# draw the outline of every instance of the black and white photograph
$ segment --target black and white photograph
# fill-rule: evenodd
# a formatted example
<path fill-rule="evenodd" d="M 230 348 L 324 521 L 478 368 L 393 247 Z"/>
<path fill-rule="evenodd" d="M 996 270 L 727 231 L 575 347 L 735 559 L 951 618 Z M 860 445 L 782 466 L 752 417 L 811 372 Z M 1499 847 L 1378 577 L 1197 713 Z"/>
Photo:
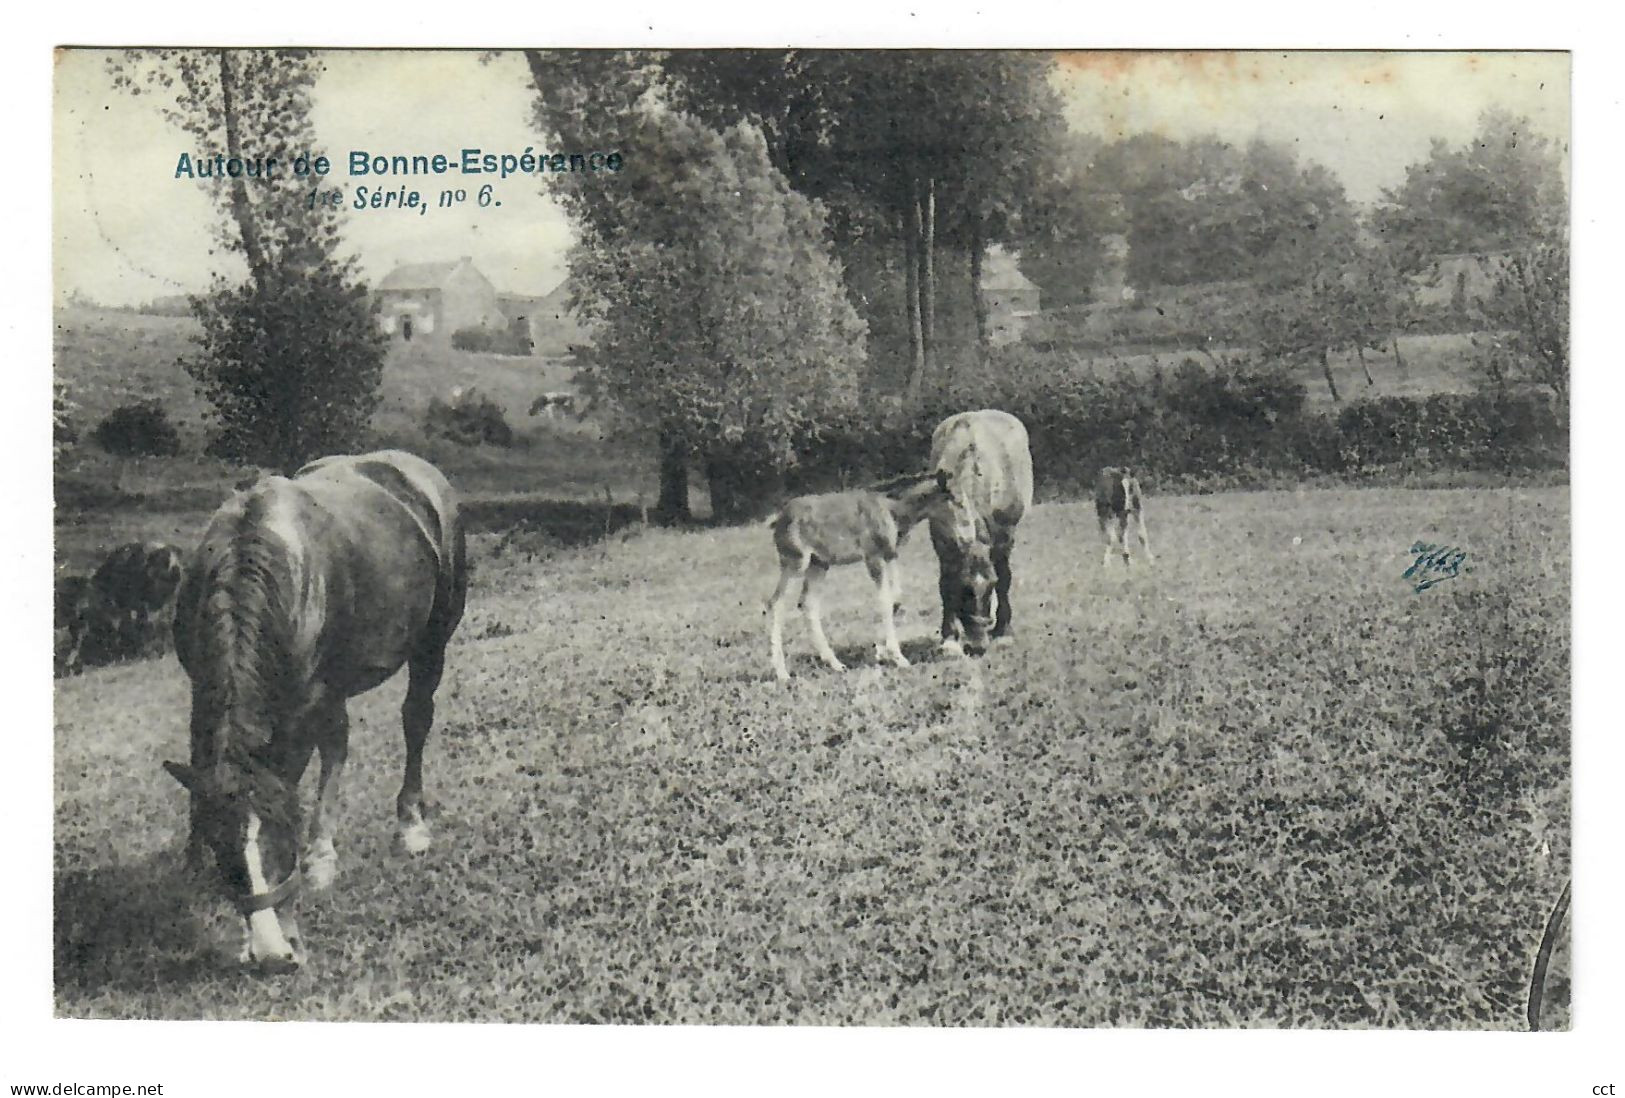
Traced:
<path fill-rule="evenodd" d="M 554 1026 L 1169 1030 L 1567 1031 L 1574 1027 L 1573 865 L 1570 432 L 1571 54 L 1560 50 L 1150 50 L 782 48 L 363 49 L 233 45 L 57 48 L 50 103 L 53 657 L 50 1012 L 58 1020 L 513 1023 Z"/>

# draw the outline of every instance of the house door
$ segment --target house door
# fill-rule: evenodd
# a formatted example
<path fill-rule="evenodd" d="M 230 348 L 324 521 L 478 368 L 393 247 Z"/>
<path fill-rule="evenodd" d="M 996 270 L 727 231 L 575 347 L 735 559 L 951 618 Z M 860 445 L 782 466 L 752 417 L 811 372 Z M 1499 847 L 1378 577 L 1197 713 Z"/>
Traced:
<path fill-rule="evenodd" d="M 413 333 L 412 322 L 411 317 L 402 317 L 402 335 L 404 341 L 411 341 Z"/>

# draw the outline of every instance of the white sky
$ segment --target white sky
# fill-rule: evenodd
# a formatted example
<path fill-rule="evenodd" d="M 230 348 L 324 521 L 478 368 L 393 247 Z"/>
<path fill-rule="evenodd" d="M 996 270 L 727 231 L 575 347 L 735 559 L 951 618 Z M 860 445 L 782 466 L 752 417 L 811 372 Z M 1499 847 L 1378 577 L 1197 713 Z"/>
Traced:
<path fill-rule="evenodd" d="M 1321 163 L 1339 175 L 1351 199 L 1366 204 L 1403 180 L 1405 166 L 1426 156 L 1433 136 L 1459 146 L 1472 137 L 1482 112 L 1494 106 L 1529 119 L 1535 131 L 1567 144 L 1570 125 L 1569 56 L 1561 53 L 1297 52 L 1167 52 L 1063 53 L 1056 82 L 1065 99 L 1069 125 L 1112 139 L 1150 130 L 1178 140 L 1211 133 L 1240 145 L 1256 136 L 1294 148 L 1302 160 Z"/>
<path fill-rule="evenodd" d="M 1566 142 L 1569 128 L 1568 57 L 1560 53 L 1066 53 L 1056 76 L 1071 126 L 1110 138 L 1149 130 L 1180 139 L 1208 133 L 1241 143 L 1256 135 L 1287 144 L 1338 173 L 1355 201 L 1371 201 L 1426 152 L 1433 135 L 1458 145 L 1471 135 L 1481 111 L 1495 105 L 1529 117 L 1539 130 Z M 207 153 L 162 119 L 151 96 L 133 97 L 113 91 L 97 50 L 60 54 L 56 68 L 54 261 L 58 294 L 76 289 L 106 304 L 125 304 L 204 287 L 209 280 L 214 213 L 202 183 L 173 178 L 180 152 Z M 340 161 L 350 148 L 386 153 L 451 152 L 466 147 L 517 152 L 538 142 L 530 126 L 529 70 L 515 53 L 482 64 L 477 53 L 331 51 L 316 91 L 315 127 L 326 151 Z M 422 216 L 345 209 L 345 234 L 371 278 L 380 278 L 398 263 L 470 256 L 502 291 L 542 294 L 562 279 L 569 226 L 539 180 L 512 177 L 497 184 L 502 205 L 482 210 L 472 203 Z M 404 181 L 429 195 L 477 181 L 451 175 Z M 350 179 L 338 167 L 328 179 L 347 190 L 376 180 Z"/>

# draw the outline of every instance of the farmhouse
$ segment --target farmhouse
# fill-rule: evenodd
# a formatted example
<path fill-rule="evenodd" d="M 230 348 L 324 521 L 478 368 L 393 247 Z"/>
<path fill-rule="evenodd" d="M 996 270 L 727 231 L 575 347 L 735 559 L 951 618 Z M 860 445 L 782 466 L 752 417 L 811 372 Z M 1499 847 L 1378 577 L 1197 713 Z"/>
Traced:
<path fill-rule="evenodd" d="M 591 335 L 580 319 L 570 308 L 569 302 L 572 285 L 568 278 L 542 297 L 507 294 L 500 295 L 500 304 L 510 324 L 523 327 L 536 355 L 562 357 L 570 353 L 572 347 L 591 343 Z"/>
<path fill-rule="evenodd" d="M 1007 251 L 1002 245 L 993 244 L 981 261 L 981 295 L 988 305 L 988 338 L 994 346 L 1017 342 L 1027 328 L 1027 324 L 1038 312 L 1038 285 L 1020 272 L 1016 253 Z"/>
<path fill-rule="evenodd" d="M 1020 340 L 1030 320 L 1038 313 L 1040 306 L 1040 292 L 1038 286 L 1020 272 L 1016 254 L 994 244 L 988 250 L 983 261 L 981 286 L 988 312 L 988 331 L 990 341 L 995 347 Z"/>
<path fill-rule="evenodd" d="M 505 329 L 510 322 L 502 310 L 496 288 L 473 264 L 470 256 L 456 261 L 399 265 L 379 283 L 376 293 L 381 303 L 381 325 L 387 333 L 402 340 L 427 339 L 444 343 L 457 330 L 472 328 Z"/>

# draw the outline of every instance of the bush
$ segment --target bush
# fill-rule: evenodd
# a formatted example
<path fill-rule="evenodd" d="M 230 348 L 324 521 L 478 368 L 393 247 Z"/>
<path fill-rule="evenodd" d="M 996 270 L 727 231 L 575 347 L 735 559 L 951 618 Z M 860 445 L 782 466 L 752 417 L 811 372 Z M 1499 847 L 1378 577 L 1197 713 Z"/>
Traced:
<path fill-rule="evenodd" d="M 501 406 L 476 388 L 453 391 L 449 401 L 432 398 L 425 414 L 424 429 L 431 437 L 442 437 L 463 445 L 488 444 L 510 448 L 515 442 L 514 432 L 506 420 Z"/>
<path fill-rule="evenodd" d="M 209 294 L 191 299 L 201 330 L 196 351 L 181 362 L 215 412 L 221 429 L 208 451 L 229 460 L 290 472 L 312 459 L 326 454 L 356 451 L 367 441 L 367 427 L 378 398 L 388 340 L 378 324 L 376 303 L 351 266 L 326 260 L 312 268 L 289 266 L 269 271 L 264 281 L 232 286 L 219 279 Z"/>
<path fill-rule="evenodd" d="M 160 402 L 154 398 L 118 407 L 102 420 L 91 433 L 92 441 L 109 453 L 120 456 L 174 456 L 180 452 L 179 435 Z"/>
<path fill-rule="evenodd" d="M 1558 415 L 1551 400 L 1536 392 L 1509 393 L 1439 394 L 1421 398 L 1388 397 L 1351 404 L 1336 417 L 1347 461 L 1356 472 L 1397 466 L 1408 468 L 1462 468 L 1491 470 L 1553 466 L 1566 463 L 1567 426 Z"/>
<path fill-rule="evenodd" d="M 997 407 L 1017 415 L 1028 427 L 1038 482 L 1047 493 L 1086 494 L 1099 467 L 1132 465 L 1151 486 L 1241 484 L 1318 475 L 1383 475 L 1441 470 L 1522 471 L 1561 469 L 1567 465 L 1567 427 L 1553 402 L 1537 393 L 1384 398 L 1348 404 L 1335 416 L 1310 410 L 1304 385 L 1279 368 L 1234 363 L 1206 364 L 1190 358 L 1173 369 L 1103 375 L 1081 368 L 1072 356 L 1013 348 L 995 355 L 987 370 L 962 375 L 917 410 L 875 409 L 847 415 L 797 439 L 797 463 L 787 478 L 790 491 L 822 490 L 920 470 L 927 460 L 931 430 L 948 415 L 970 408 Z"/>
<path fill-rule="evenodd" d="M 505 329 L 479 327 L 459 329 L 452 334 L 450 341 L 454 349 L 471 352 L 510 355 L 532 355 L 532 347 L 527 330 L 521 324 Z"/>

